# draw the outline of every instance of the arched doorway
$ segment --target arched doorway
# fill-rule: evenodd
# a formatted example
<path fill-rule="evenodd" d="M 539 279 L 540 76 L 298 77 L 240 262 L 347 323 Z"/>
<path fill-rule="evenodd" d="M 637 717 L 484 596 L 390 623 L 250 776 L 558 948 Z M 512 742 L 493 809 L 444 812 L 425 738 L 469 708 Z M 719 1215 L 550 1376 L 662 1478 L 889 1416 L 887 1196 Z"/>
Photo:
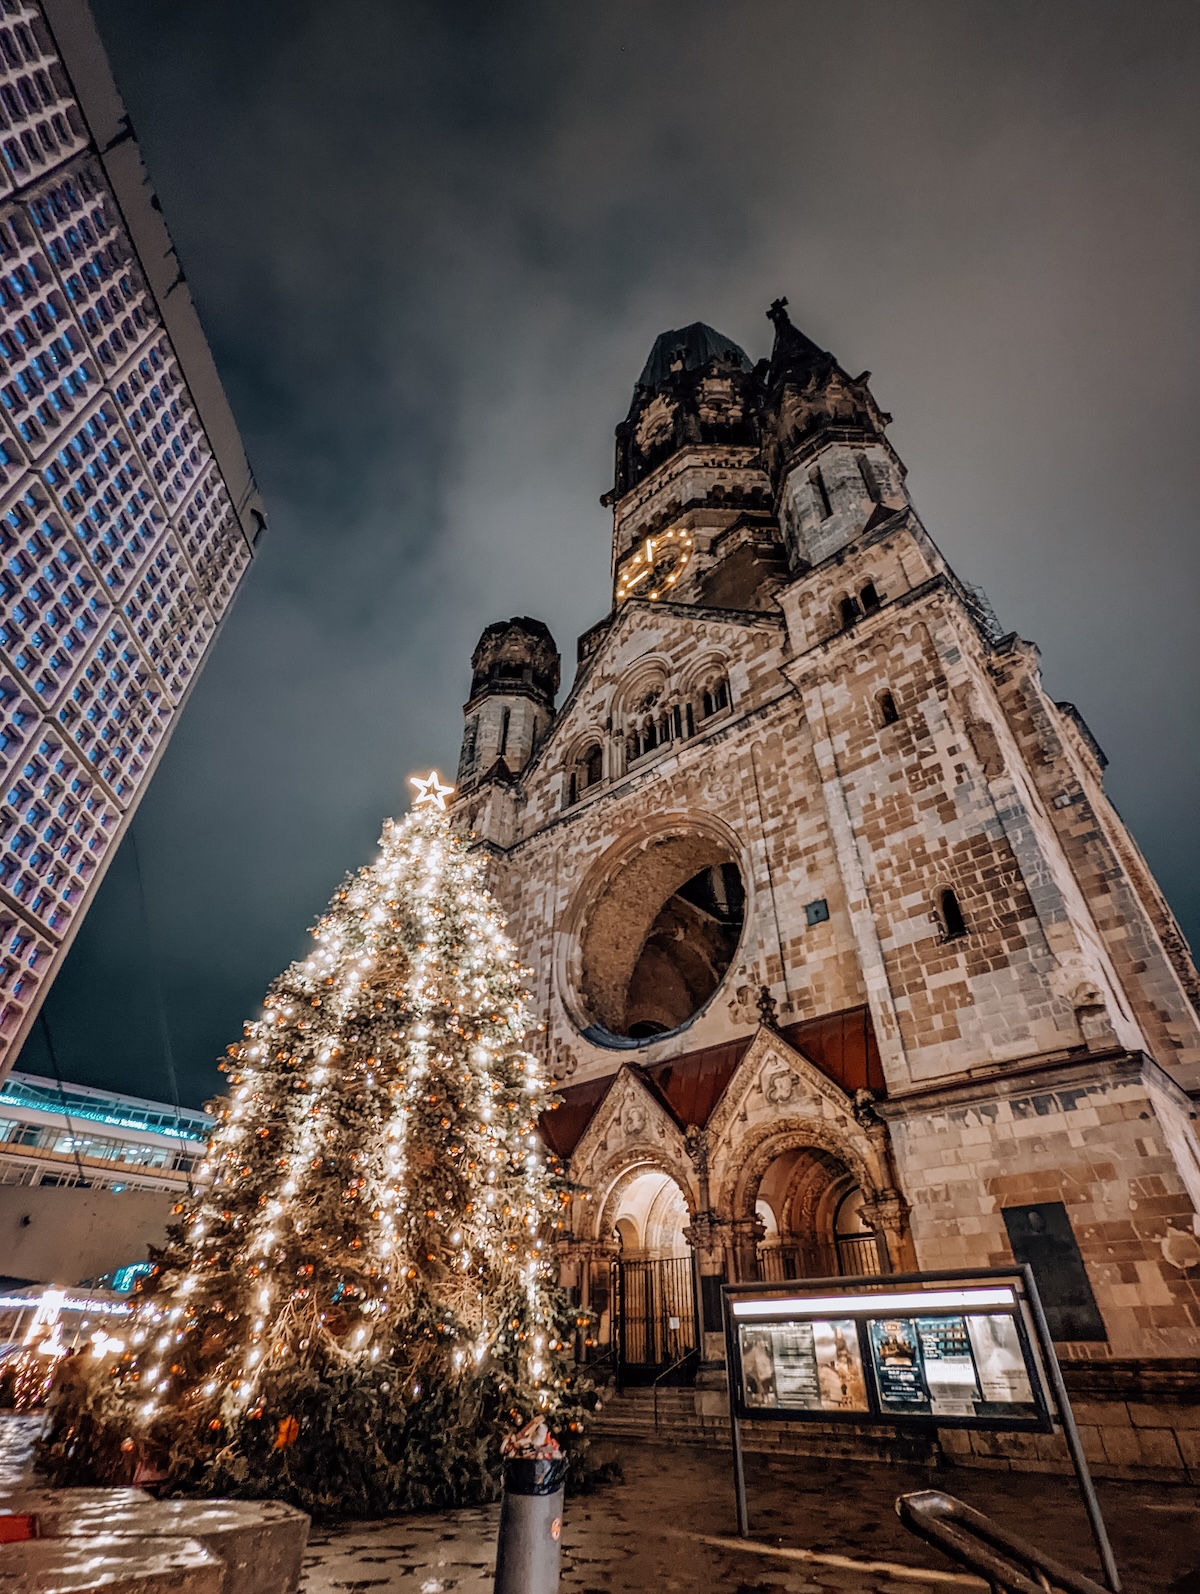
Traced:
<path fill-rule="evenodd" d="M 801 1146 L 782 1151 L 768 1165 L 759 1184 L 755 1207 L 761 1231 L 756 1248 L 756 1273 L 762 1282 L 861 1274 L 877 1274 L 887 1270 L 886 1255 L 878 1237 L 861 1216 L 865 1195 L 853 1172 L 836 1155 L 822 1148 Z"/>
<path fill-rule="evenodd" d="M 672 1177 L 656 1167 L 631 1168 L 618 1181 L 606 1205 L 605 1222 L 611 1226 L 608 1237 L 617 1250 L 611 1265 L 609 1341 L 619 1382 L 650 1383 L 663 1375 L 686 1378 L 697 1347 L 694 1268 L 692 1254 L 684 1233 L 690 1217 L 683 1192 Z"/>

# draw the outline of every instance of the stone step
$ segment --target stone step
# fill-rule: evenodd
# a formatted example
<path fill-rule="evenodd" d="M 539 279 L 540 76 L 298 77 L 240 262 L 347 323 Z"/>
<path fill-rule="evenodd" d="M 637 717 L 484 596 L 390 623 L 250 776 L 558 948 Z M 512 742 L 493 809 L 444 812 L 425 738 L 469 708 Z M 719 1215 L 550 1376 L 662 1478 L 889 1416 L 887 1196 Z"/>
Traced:
<path fill-rule="evenodd" d="M 595 1436 L 630 1443 L 653 1442 L 730 1449 L 731 1435 L 726 1396 L 721 1391 L 672 1388 L 669 1392 L 660 1390 L 656 1423 L 653 1390 L 640 1388 L 617 1393 L 611 1390 L 589 1426 Z M 836 1459 L 929 1462 L 941 1454 L 936 1440 L 922 1434 L 899 1434 L 889 1429 L 875 1430 L 797 1422 L 754 1422 L 741 1425 L 743 1446 L 752 1453 L 828 1457 Z"/>

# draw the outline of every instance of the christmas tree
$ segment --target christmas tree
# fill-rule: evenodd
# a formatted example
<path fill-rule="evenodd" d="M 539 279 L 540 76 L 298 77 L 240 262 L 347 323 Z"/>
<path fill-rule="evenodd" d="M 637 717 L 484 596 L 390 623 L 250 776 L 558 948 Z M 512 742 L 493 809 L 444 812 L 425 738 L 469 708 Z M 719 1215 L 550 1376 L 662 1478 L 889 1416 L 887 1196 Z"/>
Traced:
<path fill-rule="evenodd" d="M 550 1249 L 568 1197 L 560 1172 L 536 1136 L 536 1118 L 551 1098 L 540 1064 L 522 1045 L 529 1023 L 520 967 L 474 856 L 449 827 L 445 787 L 431 774 L 403 823 L 387 822 L 376 862 L 347 879 L 314 929 L 311 951 L 273 983 L 261 1012 L 223 1062 L 231 1092 L 220 1101 L 197 1199 L 186 1205 L 136 1311 L 121 1359 L 70 1381 L 43 1449 L 43 1464 L 57 1482 L 128 1481 L 135 1459 L 179 1492 L 285 1497 L 321 1515 L 370 1514 L 486 1498 L 496 1487 L 501 1436 L 539 1414 L 561 1430 L 577 1429 L 581 1392 L 572 1386 L 567 1354 L 575 1320 L 554 1286 Z"/>

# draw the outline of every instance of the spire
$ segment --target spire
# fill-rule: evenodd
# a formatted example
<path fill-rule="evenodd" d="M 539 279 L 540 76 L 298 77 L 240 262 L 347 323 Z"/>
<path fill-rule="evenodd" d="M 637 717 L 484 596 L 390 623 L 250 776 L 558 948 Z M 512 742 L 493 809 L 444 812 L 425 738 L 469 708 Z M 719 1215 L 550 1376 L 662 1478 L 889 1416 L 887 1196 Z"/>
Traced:
<path fill-rule="evenodd" d="M 832 356 L 817 345 L 793 324 L 787 312 L 788 299 L 783 297 L 774 300 L 766 314 L 776 330 L 767 379 L 769 386 L 785 375 L 795 375 L 835 363 Z"/>
<path fill-rule="evenodd" d="M 653 387 L 670 380 L 673 374 L 700 369 L 715 361 L 746 371 L 751 370 L 751 362 L 743 349 L 729 338 L 705 323 L 694 322 L 683 328 L 669 330 L 658 335 L 637 382 L 637 387 Z"/>

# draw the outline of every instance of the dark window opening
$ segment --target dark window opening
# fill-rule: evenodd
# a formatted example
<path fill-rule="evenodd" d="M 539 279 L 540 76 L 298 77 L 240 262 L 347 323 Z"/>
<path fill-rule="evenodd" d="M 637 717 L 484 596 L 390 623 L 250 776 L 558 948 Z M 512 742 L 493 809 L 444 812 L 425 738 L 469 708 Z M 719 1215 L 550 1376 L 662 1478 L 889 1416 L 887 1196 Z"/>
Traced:
<path fill-rule="evenodd" d="M 845 597 L 840 600 L 839 609 L 842 627 L 847 628 L 853 626 L 862 615 L 857 598 L 851 597 Z"/>
<path fill-rule="evenodd" d="M 578 798 L 578 785 L 576 772 L 572 771 L 569 776 L 568 781 L 567 793 L 565 806 L 573 806 L 576 802 Z"/>
<path fill-rule="evenodd" d="M 636 1042 L 679 1029 L 712 997 L 735 958 L 744 920 L 745 892 L 739 868 L 710 843 L 697 837 L 673 837 L 640 853 L 593 905 L 582 938 L 581 954 L 583 995 L 594 1034 L 600 1041 L 624 1038 Z"/>
<path fill-rule="evenodd" d="M 823 476 L 819 467 L 813 467 L 809 473 L 809 482 L 815 493 L 824 520 L 832 515 L 832 507 Z"/>
<path fill-rule="evenodd" d="M 511 720 L 511 713 L 510 709 L 504 709 L 502 717 L 500 739 L 499 743 L 498 756 L 502 757 L 506 754 Z"/>
<path fill-rule="evenodd" d="M 899 719 L 899 712 L 893 694 L 886 690 L 879 694 L 878 701 L 882 725 L 895 724 Z"/>
<path fill-rule="evenodd" d="M 628 1036 L 632 1039 L 644 1039 L 669 1032 L 666 1025 L 654 1020 L 641 1020 L 629 1025 Z"/>
<path fill-rule="evenodd" d="M 597 784 L 602 780 L 602 768 L 603 760 L 601 747 L 596 744 L 587 749 L 583 757 L 584 779 L 583 783 L 586 789 Z"/>
<path fill-rule="evenodd" d="M 881 607 L 881 600 L 874 582 L 868 582 L 862 589 L 860 595 L 861 608 L 864 614 L 874 613 Z"/>
<path fill-rule="evenodd" d="M 689 738 L 695 734 L 695 723 L 693 705 L 689 702 L 686 706 L 686 736 Z"/>
<path fill-rule="evenodd" d="M 956 893 L 950 889 L 945 889 L 940 894 L 940 912 L 945 939 L 955 939 L 967 935 L 967 929 L 965 921 Z"/>
<path fill-rule="evenodd" d="M 721 678 L 707 686 L 702 695 L 702 717 L 706 718 L 729 706 L 729 694 L 727 680 Z"/>

